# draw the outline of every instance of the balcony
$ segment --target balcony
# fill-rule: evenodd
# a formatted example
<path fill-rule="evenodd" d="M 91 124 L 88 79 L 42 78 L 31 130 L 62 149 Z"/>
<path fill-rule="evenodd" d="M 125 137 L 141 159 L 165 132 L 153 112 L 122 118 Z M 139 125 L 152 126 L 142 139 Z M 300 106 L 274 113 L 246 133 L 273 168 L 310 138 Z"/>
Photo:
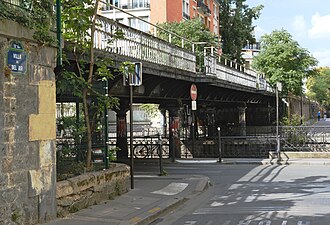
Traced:
<path fill-rule="evenodd" d="M 138 9 L 145 8 L 150 9 L 150 4 L 148 0 L 144 1 L 140 1 L 136 2 L 133 1 L 133 3 L 123 4 L 116 4 L 114 5 L 118 7 L 118 8 L 125 9 Z M 109 5 L 104 5 L 102 9 L 103 11 L 114 10 L 112 9 L 114 8 Z"/>
<path fill-rule="evenodd" d="M 149 1 L 143 1 L 141 2 L 135 2 L 123 5 L 120 5 L 120 8 L 125 9 L 130 9 L 145 8 L 150 8 L 150 4 Z"/>
<path fill-rule="evenodd" d="M 211 11 L 209 7 L 205 4 L 203 0 L 198 0 L 197 3 L 197 7 L 199 12 L 203 14 L 208 16 L 211 15 Z"/>
<path fill-rule="evenodd" d="M 188 19 L 186 20 L 190 20 L 190 15 L 186 14 L 188 13 L 183 12 L 183 18 Z"/>

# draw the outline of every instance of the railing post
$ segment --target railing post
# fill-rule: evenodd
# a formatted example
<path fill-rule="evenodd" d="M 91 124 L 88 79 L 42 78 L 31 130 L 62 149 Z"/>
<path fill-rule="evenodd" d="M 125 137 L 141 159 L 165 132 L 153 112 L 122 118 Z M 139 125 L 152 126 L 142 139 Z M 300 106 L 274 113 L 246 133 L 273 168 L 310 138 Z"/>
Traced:
<path fill-rule="evenodd" d="M 211 50 L 211 56 L 214 56 L 214 47 L 212 45 Z"/>
<path fill-rule="evenodd" d="M 169 43 L 172 43 L 172 34 L 169 34 Z"/>
<path fill-rule="evenodd" d="M 192 52 L 195 52 L 195 46 L 196 45 L 192 44 Z"/>
<path fill-rule="evenodd" d="M 157 27 L 154 27 L 154 36 L 157 37 Z"/>

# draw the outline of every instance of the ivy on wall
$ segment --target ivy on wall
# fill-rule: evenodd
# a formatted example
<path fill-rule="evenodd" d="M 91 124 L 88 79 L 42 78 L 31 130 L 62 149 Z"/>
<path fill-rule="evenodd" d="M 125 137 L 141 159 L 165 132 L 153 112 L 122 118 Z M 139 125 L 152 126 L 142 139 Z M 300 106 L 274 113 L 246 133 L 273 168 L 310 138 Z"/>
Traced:
<path fill-rule="evenodd" d="M 14 21 L 24 26 L 35 30 L 33 38 L 40 42 L 49 44 L 54 43 L 55 39 L 50 35 L 50 31 L 52 31 L 55 26 L 55 17 L 53 9 L 53 3 L 48 0 L 17 0 L 13 1 L 5 0 L 0 0 L 0 20 L 5 19 Z"/>

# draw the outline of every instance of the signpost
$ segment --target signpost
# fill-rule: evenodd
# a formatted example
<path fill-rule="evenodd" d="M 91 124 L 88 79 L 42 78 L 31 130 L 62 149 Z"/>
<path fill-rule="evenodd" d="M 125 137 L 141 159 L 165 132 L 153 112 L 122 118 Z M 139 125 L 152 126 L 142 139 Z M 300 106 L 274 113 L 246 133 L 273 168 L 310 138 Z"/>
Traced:
<path fill-rule="evenodd" d="M 194 84 L 192 84 L 190 88 L 190 95 L 192 102 L 192 153 L 194 156 L 195 150 L 195 118 L 194 111 L 198 110 L 197 109 L 196 98 L 197 100 L 197 86 Z"/>
<path fill-rule="evenodd" d="M 140 62 L 135 62 L 134 65 L 134 71 L 132 72 L 131 73 L 129 68 L 127 68 L 123 75 L 123 82 L 124 86 L 129 86 L 130 102 L 130 163 L 131 185 L 131 189 L 134 189 L 134 164 L 133 143 L 133 86 L 138 86 L 142 85 L 142 63 Z"/>

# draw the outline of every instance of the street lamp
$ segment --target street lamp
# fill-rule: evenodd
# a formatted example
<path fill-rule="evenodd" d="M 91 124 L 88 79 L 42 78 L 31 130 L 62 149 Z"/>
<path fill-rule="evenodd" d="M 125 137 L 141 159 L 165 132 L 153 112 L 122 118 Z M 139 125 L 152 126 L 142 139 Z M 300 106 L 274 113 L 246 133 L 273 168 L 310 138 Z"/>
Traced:
<path fill-rule="evenodd" d="M 282 161 L 281 160 L 280 150 L 280 146 L 279 129 L 279 91 L 282 91 L 282 84 L 279 82 L 277 82 L 276 87 L 276 143 L 277 141 L 276 148 L 276 152 L 278 156 L 278 162 Z"/>

